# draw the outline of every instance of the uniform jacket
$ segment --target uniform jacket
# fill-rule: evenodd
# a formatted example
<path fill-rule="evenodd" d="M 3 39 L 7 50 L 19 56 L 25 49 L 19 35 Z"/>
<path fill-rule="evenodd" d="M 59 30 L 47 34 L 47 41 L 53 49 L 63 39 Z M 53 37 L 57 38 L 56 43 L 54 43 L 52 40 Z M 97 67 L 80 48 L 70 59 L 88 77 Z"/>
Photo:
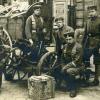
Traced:
<path fill-rule="evenodd" d="M 74 32 L 73 28 L 72 28 L 68 26 L 65 26 L 61 29 L 60 29 L 58 33 L 53 32 L 54 37 L 56 42 L 57 49 L 60 49 L 62 44 L 66 44 L 66 41 L 67 43 L 65 36 L 64 38 L 64 34 L 71 33 L 69 32 Z"/>
<path fill-rule="evenodd" d="M 100 41 L 100 18 L 98 17 L 97 16 L 94 20 L 88 19 L 85 26 L 85 32 L 83 40 L 83 43 L 84 47 L 93 46 L 93 47 L 97 45 L 98 43 L 97 39 L 99 39 Z M 94 43 L 94 41 L 95 41 L 95 42 Z"/>
<path fill-rule="evenodd" d="M 32 38 L 34 40 L 32 41 L 38 40 L 37 35 L 37 31 L 38 29 L 42 31 L 43 27 L 43 21 L 42 17 L 37 17 L 33 14 L 34 15 L 29 16 L 26 22 L 25 30 L 26 38 L 28 39 Z"/>
<path fill-rule="evenodd" d="M 67 64 L 62 68 L 62 72 L 68 71 L 67 72 L 67 73 L 73 75 L 78 74 L 81 70 L 85 69 L 84 68 L 82 64 L 82 45 L 76 42 L 77 43 L 73 43 L 73 44 L 69 46 L 67 43 L 64 48 L 65 48 L 66 52 L 66 57 L 65 55 L 66 59 Z"/>
<path fill-rule="evenodd" d="M 78 64 L 81 64 L 82 62 L 82 45 L 81 44 L 76 42 L 77 43 L 74 43 L 71 45 L 66 44 L 64 47 L 65 52 L 66 56 L 65 54 L 66 60 L 68 60 L 68 63 L 72 61 L 74 61 Z"/>

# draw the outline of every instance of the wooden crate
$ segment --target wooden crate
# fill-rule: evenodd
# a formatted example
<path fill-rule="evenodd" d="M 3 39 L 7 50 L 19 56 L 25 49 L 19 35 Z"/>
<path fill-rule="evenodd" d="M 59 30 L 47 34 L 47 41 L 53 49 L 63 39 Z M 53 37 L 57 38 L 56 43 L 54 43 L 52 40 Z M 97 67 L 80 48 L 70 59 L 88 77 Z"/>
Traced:
<path fill-rule="evenodd" d="M 55 81 L 53 77 L 45 75 L 40 75 L 42 76 L 32 76 L 28 79 L 28 83 L 29 97 L 33 100 L 46 100 L 52 98 L 56 97 L 55 96 Z"/>

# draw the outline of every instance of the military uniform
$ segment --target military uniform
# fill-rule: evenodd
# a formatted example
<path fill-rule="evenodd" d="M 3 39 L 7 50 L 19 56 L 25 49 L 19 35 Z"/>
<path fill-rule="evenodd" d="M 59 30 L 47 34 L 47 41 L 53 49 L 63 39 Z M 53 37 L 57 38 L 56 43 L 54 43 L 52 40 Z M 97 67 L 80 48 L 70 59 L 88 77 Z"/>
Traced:
<path fill-rule="evenodd" d="M 78 89 L 79 85 L 79 84 L 76 78 L 77 74 L 79 77 L 80 74 L 84 72 L 84 66 L 82 64 L 82 45 L 76 42 L 76 44 L 74 41 L 74 43 L 70 45 L 66 44 L 65 47 L 64 46 L 66 53 L 65 51 L 65 56 L 67 64 L 64 66 L 63 66 L 62 70 L 62 74 L 65 81 L 66 79 L 67 88 L 70 92 L 71 94 L 71 91 L 75 91 L 74 92 L 72 95 L 70 94 L 71 98 L 72 97 L 76 96 L 76 92 L 77 94 L 76 90 Z"/>
<path fill-rule="evenodd" d="M 60 57 L 62 53 L 62 49 L 61 49 L 63 44 L 66 44 L 67 42 L 67 41 L 64 35 L 68 33 L 74 32 L 73 28 L 72 28 L 68 26 L 64 26 L 61 28 L 57 30 L 59 30 L 58 33 L 55 33 L 55 30 L 53 33 L 56 43 L 56 50 L 59 58 L 59 55 Z"/>
<path fill-rule="evenodd" d="M 64 36 L 65 28 L 64 26 L 62 29 L 58 29 L 58 32 L 56 34 L 55 32 L 53 33 L 56 43 L 56 51 L 58 55 L 58 57 L 61 56 L 62 52 L 61 46 L 65 43 L 66 43 L 66 40 Z"/>
<path fill-rule="evenodd" d="M 38 17 L 34 15 L 30 15 L 32 16 L 29 16 L 26 22 L 25 32 L 27 39 L 33 38 L 31 39 L 35 42 L 42 38 L 43 36 L 42 32 L 43 34 L 43 21 L 42 17 Z"/>
<path fill-rule="evenodd" d="M 100 62 L 100 51 L 99 53 L 100 45 L 100 20 L 99 16 L 95 16 L 95 17 L 88 19 L 88 21 L 86 23 L 85 32 L 83 41 L 84 51 L 85 49 L 84 56 L 83 56 L 86 63 L 88 59 L 89 61 L 92 54 L 93 56 L 95 67 L 95 78 L 98 82 L 98 78 L 100 71 L 99 73 L 100 67 L 99 68 Z M 86 65 L 89 65 L 87 62 Z"/>
<path fill-rule="evenodd" d="M 64 53 L 66 55 L 64 55 L 66 59 L 67 62 L 68 60 L 68 63 L 74 60 L 75 62 L 77 60 L 82 62 L 82 59 L 79 58 L 82 57 L 82 45 L 76 42 L 77 43 L 74 43 L 70 45 L 67 45 L 69 44 L 64 45 L 64 50 L 65 48 Z"/>
<path fill-rule="evenodd" d="M 57 61 L 55 65 L 56 66 L 60 66 L 55 69 L 54 70 L 52 74 L 53 74 L 53 75 L 56 79 L 57 80 L 62 80 L 61 68 L 61 64 L 63 63 L 62 55 L 63 53 L 62 46 L 67 43 L 66 38 L 65 39 L 64 34 L 69 32 L 70 34 L 70 31 L 73 31 L 73 29 L 68 27 L 64 26 L 60 28 L 58 26 L 55 22 L 53 28 L 53 34 L 56 44 L 56 49 L 57 57 Z M 61 85 L 59 83 L 58 81 L 58 85 Z"/>
<path fill-rule="evenodd" d="M 40 10 L 41 6 L 41 4 L 38 4 L 37 2 L 37 4 L 33 6 L 34 12 L 32 15 L 27 18 L 26 23 L 25 30 L 26 38 L 28 39 L 32 39 L 34 44 L 33 45 L 38 41 L 43 41 L 44 37 L 44 33 L 47 33 L 45 32 L 44 31 L 44 23 L 43 18 L 39 15 L 41 14 L 37 15 L 35 12 L 36 9 L 36 11 Z"/>

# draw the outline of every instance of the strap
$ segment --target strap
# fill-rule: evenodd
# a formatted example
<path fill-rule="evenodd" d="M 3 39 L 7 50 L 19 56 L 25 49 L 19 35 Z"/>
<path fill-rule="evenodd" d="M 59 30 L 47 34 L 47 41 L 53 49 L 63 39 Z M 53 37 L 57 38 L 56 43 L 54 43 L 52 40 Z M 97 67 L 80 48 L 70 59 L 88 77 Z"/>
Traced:
<path fill-rule="evenodd" d="M 36 23 L 35 19 L 33 15 L 31 15 L 32 23 L 32 31 L 33 33 L 37 31 L 35 29 L 36 27 Z"/>
<path fill-rule="evenodd" d="M 33 15 L 31 16 L 32 22 L 35 22 L 35 19 Z"/>

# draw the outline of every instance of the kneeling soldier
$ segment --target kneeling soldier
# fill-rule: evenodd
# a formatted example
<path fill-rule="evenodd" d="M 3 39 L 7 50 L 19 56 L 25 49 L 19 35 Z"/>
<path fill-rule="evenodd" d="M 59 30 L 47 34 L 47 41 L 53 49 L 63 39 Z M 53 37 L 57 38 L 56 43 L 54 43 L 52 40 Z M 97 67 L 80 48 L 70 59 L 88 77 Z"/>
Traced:
<path fill-rule="evenodd" d="M 80 44 L 76 42 L 75 41 L 73 32 L 72 34 L 70 33 L 71 34 L 67 34 L 67 39 L 66 37 L 67 41 L 67 44 L 64 45 L 64 51 L 66 51 L 65 55 L 66 53 L 66 61 L 69 63 L 62 68 L 62 72 L 64 76 L 63 76 L 65 80 L 67 83 L 67 88 L 70 92 L 70 96 L 73 97 L 75 97 L 77 93 L 78 83 L 76 79 L 76 76 L 81 74 L 79 73 L 84 70 L 84 68 L 82 64 L 82 48 L 81 44 Z"/>

